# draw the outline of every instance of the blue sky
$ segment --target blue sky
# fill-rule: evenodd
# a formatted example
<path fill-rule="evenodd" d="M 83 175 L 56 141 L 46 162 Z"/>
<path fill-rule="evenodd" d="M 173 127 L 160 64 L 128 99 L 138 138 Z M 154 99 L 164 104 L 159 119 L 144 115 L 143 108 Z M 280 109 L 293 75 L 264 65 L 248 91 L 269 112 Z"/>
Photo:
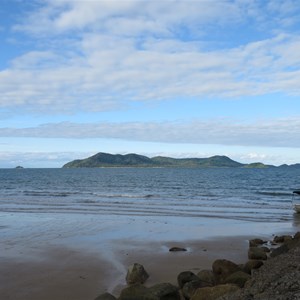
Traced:
<path fill-rule="evenodd" d="M 0 167 L 13 167 L 17 165 L 28 167 L 59 167 L 70 160 L 89 156 L 98 152 L 125 153 L 135 152 L 149 156 L 162 155 L 177 157 L 205 157 L 222 154 L 244 163 L 260 161 L 274 165 L 300 163 L 300 2 L 296 0 L 237 0 L 233 1 L 205 0 L 126 1 L 118 0 L 0 0 Z"/>

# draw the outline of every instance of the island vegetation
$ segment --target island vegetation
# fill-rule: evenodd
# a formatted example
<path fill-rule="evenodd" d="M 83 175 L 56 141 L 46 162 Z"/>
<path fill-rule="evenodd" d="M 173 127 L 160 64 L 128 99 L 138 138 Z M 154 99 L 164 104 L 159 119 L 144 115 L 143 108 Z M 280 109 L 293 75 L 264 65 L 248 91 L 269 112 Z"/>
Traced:
<path fill-rule="evenodd" d="M 258 163 L 244 164 L 233 160 L 226 156 L 218 155 L 207 158 L 177 158 L 158 156 L 152 158 L 134 153 L 125 155 L 117 154 L 112 154 L 100 152 L 90 157 L 83 159 L 79 159 L 66 163 L 62 168 L 89 168 L 112 167 L 160 167 L 193 168 L 267 168 L 273 167 L 275 166 Z"/>

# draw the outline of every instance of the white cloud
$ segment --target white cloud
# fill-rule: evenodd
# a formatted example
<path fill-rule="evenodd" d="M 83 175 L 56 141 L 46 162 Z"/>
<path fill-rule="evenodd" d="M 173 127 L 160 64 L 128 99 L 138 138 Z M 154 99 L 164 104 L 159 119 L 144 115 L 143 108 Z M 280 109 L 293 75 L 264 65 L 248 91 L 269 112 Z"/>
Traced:
<path fill-rule="evenodd" d="M 261 120 L 254 123 L 236 122 L 235 123 L 224 120 L 198 121 L 185 122 L 181 121 L 173 122 L 134 122 L 112 123 L 107 122 L 99 123 L 82 124 L 65 122 L 53 124 L 45 124 L 37 127 L 20 129 L 10 128 L 4 128 L 0 129 L 0 136 L 5 137 L 24 137 L 47 138 L 87 139 L 92 138 L 108 139 L 107 138 L 131 141 L 171 143 L 212 144 L 242 146 L 281 147 L 300 148 L 300 118 L 291 118 L 289 119 Z"/>
<path fill-rule="evenodd" d="M 163 43 L 152 39 L 145 43 L 145 49 L 137 48 L 134 40 L 126 38 L 122 39 L 94 34 L 87 34 L 83 38 L 78 49 L 84 52 L 79 55 L 74 52 L 64 55 L 50 51 L 33 51 L 15 59 L 12 63 L 11 68 L 0 72 L 0 91 L 2 96 L 0 106 L 5 107 L 14 107 L 18 106 L 23 109 L 42 111 L 73 111 L 80 107 L 84 110 L 91 111 L 100 111 L 116 109 L 123 106 L 126 101 L 130 106 L 130 101 L 145 101 L 177 98 L 226 97 L 236 97 L 260 95 L 276 92 L 298 95 L 300 78 L 300 38 L 293 36 L 281 35 L 273 39 L 252 43 L 245 46 L 226 50 L 202 51 L 193 43 L 168 40 Z M 167 44 L 175 45 L 169 52 L 166 48 Z M 173 51 L 176 46 L 178 51 Z"/>

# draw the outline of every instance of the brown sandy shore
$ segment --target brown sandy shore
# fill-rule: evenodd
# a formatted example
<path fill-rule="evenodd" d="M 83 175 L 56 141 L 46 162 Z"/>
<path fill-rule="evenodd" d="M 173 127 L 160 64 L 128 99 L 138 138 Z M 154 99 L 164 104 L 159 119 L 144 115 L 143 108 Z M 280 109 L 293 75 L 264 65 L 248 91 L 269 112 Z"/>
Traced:
<path fill-rule="evenodd" d="M 136 262 L 144 265 L 150 275 L 145 286 L 167 281 L 176 285 L 177 276 L 180 272 L 188 270 L 196 272 L 202 269 L 210 268 L 213 261 L 219 258 L 225 258 L 241 264 L 247 260 L 248 239 L 253 237 L 240 236 L 236 237 L 216 238 L 211 240 L 176 242 L 164 242 L 139 243 L 121 239 L 114 247 L 114 254 L 113 262 L 107 259 L 107 254 L 95 253 L 91 252 L 87 253 L 74 248 L 54 247 L 43 249 L 34 257 L 29 257 L 20 253 L 18 257 L 0 257 L 1 270 L 0 275 L 0 299 L 13 300 L 69 300 L 92 300 L 104 292 L 109 292 L 117 296 L 126 285 L 125 279 L 128 266 Z M 188 251 L 184 252 L 171 252 L 167 251 L 173 246 L 186 247 Z"/>

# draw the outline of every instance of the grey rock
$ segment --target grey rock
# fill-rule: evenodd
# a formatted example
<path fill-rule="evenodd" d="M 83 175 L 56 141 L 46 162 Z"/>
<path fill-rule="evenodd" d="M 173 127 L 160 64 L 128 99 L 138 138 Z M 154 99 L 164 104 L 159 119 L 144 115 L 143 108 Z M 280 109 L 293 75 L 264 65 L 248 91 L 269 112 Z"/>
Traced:
<path fill-rule="evenodd" d="M 240 267 L 236 264 L 228 260 L 224 259 L 217 259 L 219 260 L 215 260 L 212 266 L 212 269 L 214 274 L 217 281 L 217 283 L 224 283 L 226 278 L 230 275 L 240 270 Z"/>
<path fill-rule="evenodd" d="M 184 285 L 182 289 L 182 293 L 185 299 L 190 299 L 195 293 L 198 288 L 200 288 L 205 287 L 205 283 L 203 283 L 200 279 L 198 280 L 194 280 L 190 281 L 185 284 Z"/>
<path fill-rule="evenodd" d="M 275 257 L 284 253 L 288 252 L 289 250 L 289 249 L 288 245 L 284 244 L 283 245 L 277 248 L 273 249 L 273 250 L 270 255 L 270 257 Z"/>
<path fill-rule="evenodd" d="M 275 243 L 284 243 L 289 241 L 293 239 L 293 237 L 289 235 L 284 235 L 282 236 L 275 236 L 273 240 Z"/>
<path fill-rule="evenodd" d="M 223 296 L 227 294 L 230 294 L 240 289 L 239 288 L 239 287 L 233 284 L 221 284 L 223 285 L 219 285 L 212 287 L 207 287 L 198 289 L 194 295 L 192 296 L 191 300 L 216 300 Z"/>
<path fill-rule="evenodd" d="M 179 288 L 169 283 L 161 283 L 153 286 L 148 289 L 148 293 L 156 297 L 157 299 L 158 300 L 180 300 Z"/>
<path fill-rule="evenodd" d="M 135 263 L 129 267 L 128 270 L 126 277 L 126 280 L 127 284 L 133 284 L 140 283 L 144 283 L 149 277 L 148 273 L 146 271 L 142 265 L 137 263 Z"/>
<path fill-rule="evenodd" d="M 250 247 L 248 251 L 248 257 L 249 259 L 260 260 L 265 260 L 267 259 L 267 255 L 265 251 L 262 248 L 258 247 Z"/>
<path fill-rule="evenodd" d="M 216 281 L 215 276 L 212 270 L 202 270 L 198 272 L 197 275 L 201 281 L 205 283 L 208 286 L 212 286 L 216 284 Z"/>
<path fill-rule="evenodd" d="M 117 300 L 117 298 L 116 298 L 112 295 L 109 293 L 105 293 L 100 295 L 96 298 L 94 299 L 96 300 Z"/>
<path fill-rule="evenodd" d="M 127 287 L 122 290 L 119 298 L 117 299 L 122 300 L 142 300 L 150 298 L 149 299 L 149 300 L 158 300 L 154 298 L 154 295 L 152 299 L 149 297 L 148 296 L 148 289 L 142 285 L 140 284 L 134 284 Z"/>
<path fill-rule="evenodd" d="M 230 283 L 238 285 L 240 288 L 244 287 L 245 284 L 250 278 L 251 280 L 251 276 L 249 274 L 242 271 L 238 271 L 230 275 L 226 278 L 225 283 Z"/>
<path fill-rule="evenodd" d="M 252 278 L 246 283 L 244 288 L 228 296 L 221 297 L 219 300 L 246 300 L 250 299 L 261 300 L 300 300 L 300 268 L 299 264 L 300 258 L 300 247 L 296 246 L 287 252 L 266 261 L 262 267 L 261 267 L 252 274 Z"/>
<path fill-rule="evenodd" d="M 260 260 L 250 260 L 244 265 L 243 270 L 243 271 L 249 274 L 251 274 L 251 272 L 252 270 L 260 268 L 263 264 L 264 263 Z"/>
<path fill-rule="evenodd" d="M 249 247 L 256 247 L 256 246 L 264 244 L 264 241 L 261 239 L 256 238 L 256 239 L 249 240 Z"/>
<path fill-rule="evenodd" d="M 180 288 L 184 288 L 182 287 L 188 282 L 195 280 L 199 280 L 198 276 L 193 273 L 194 272 L 188 271 L 183 271 L 185 272 L 181 272 L 177 277 L 177 281 Z"/>

